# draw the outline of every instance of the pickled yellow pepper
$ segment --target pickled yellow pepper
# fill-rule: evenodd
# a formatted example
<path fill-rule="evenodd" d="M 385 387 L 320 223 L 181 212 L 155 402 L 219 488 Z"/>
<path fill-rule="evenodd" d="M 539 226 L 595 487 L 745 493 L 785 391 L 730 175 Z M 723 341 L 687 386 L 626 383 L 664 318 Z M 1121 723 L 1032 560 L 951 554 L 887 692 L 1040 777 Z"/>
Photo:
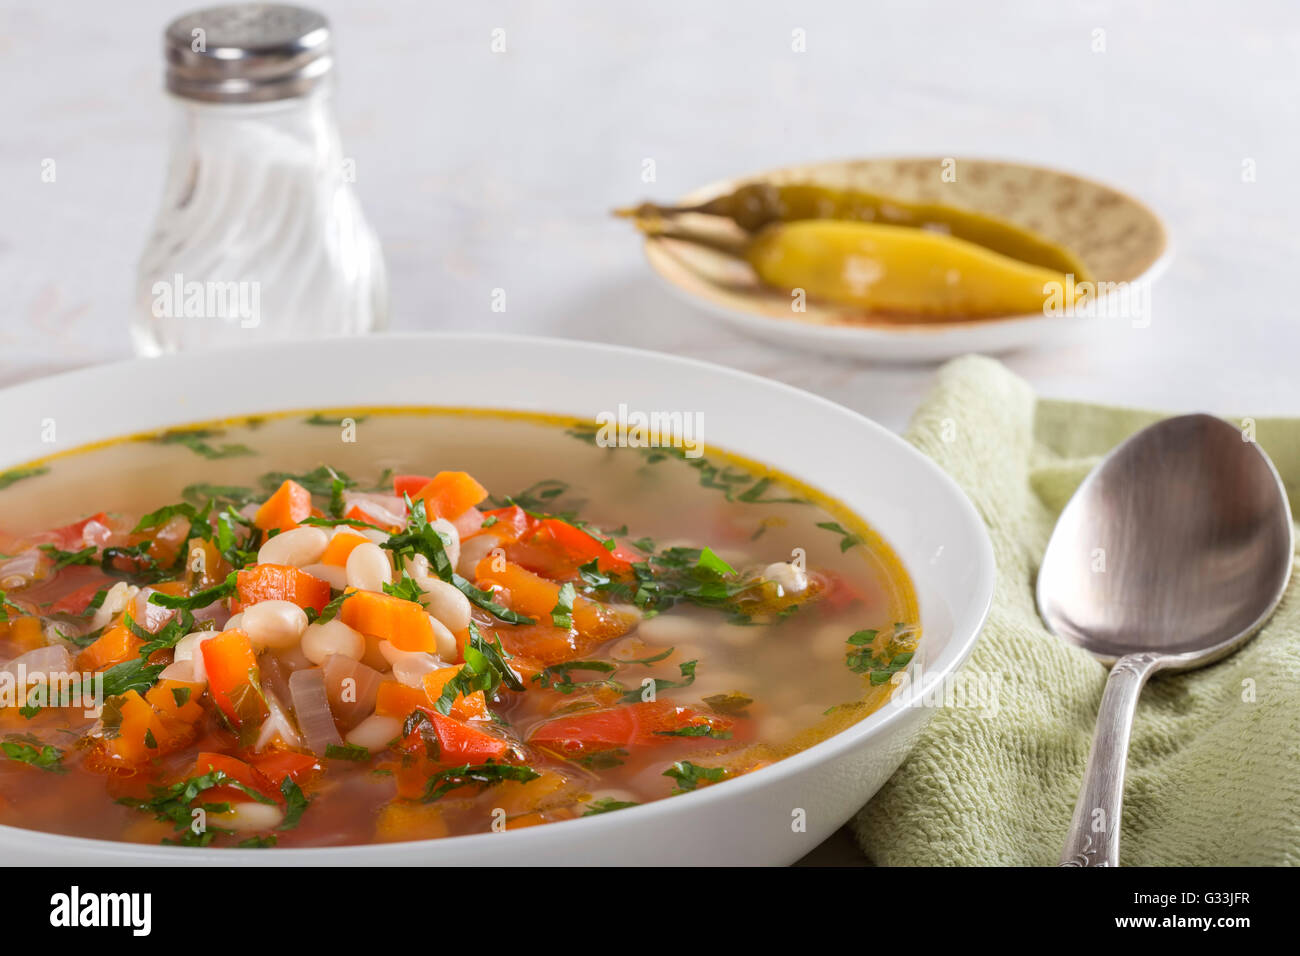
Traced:
<path fill-rule="evenodd" d="M 872 223 L 825 220 L 808 220 L 766 226 L 743 248 L 743 256 L 764 283 L 788 293 L 800 288 L 811 298 L 860 307 L 871 312 L 904 315 L 922 319 L 977 318 L 1041 313 L 1051 289 L 1059 289 L 1064 299 L 1073 299 L 1074 284 L 1066 282 L 1064 274 L 1003 255 L 967 241 L 915 228 Z"/>
<path fill-rule="evenodd" d="M 696 206 L 665 207 L 648 202 L 618 213 L 639 219 L 669 218 L 685 212 L 726 217 L 751 235 L 774 224 L 810 220 L 831 220 L 874 223 L 913 228 L 966 240 L 1011 258 L 1062 273 L 1071 273 L 1078 283 L 1092 278 L 1080 259 L 1068 249 L 1032 231 L 998 217 L 943 204 L 906 201 L 860 190 L 799 183 L 780 185 L 756 181 Z"/>

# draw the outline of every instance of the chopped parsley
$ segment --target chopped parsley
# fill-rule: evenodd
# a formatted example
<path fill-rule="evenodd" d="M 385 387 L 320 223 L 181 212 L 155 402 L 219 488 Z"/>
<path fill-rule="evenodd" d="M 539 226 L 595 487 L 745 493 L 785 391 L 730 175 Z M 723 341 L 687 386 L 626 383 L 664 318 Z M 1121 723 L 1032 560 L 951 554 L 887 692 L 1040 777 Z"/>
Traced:
<path fill-rule="evenodd" d="M 422 802 L 433 802 L 455 789 L 475 785 L 483 789 L 508 780 L 527 782 L 540 777 L 538 772 L 526 766 L 510 764 L 498 764 L 490 761 L 483 764 L 472 765 L 466 764 L 446 769 L 431 775 L 427 782 Z"/>
<path fill-rule="evenodd" d="M 902 623 L 896 623 L 890 636 L 878 654 L 874 648 L 879 632 L 870 629 L 857 631 L 847 639 L 846 666 L 855 673 L 867 674 L 872 685 L 879 685 L 889 682 L 895 674 L 904 669 L 914 657 L 913 645 L 916 628 Z"/>
<path fill-rule="evenodd" d="M 325 752 L 325 758 L 345 760 L 356 762 L 363 762 L 371 758 L 370 751 L 365 747 L 349 743 L 339 744 L 327 744 Z"/>
<path fill-rule="evenodd" d="M 590 802 L 582 815 L 589 816 L 611 812 L 632 807 L 639 806 L 638 802 L 616 800 L 611 797 Z"/>
<path fill-rule="evenodd" d="M 534 619 L 513 611 L 494 602 L 490 593 L 479 588 L 455 572 L 446 550 L 446 545 L 440 533 L 427 520 L 424 500 L 418 499 L 412 503 L 408 496 L 406 500 L 409 511 L 408 525 L 404 532 L 393 535 L 381 546 L 399 556 L 422 555 L 428 560 L 429 566 L 440 579 L 458 588 L 472 603 L 507 623 L 522 624 L 535 624 Z"/>
<path fill-rule="evenodd" d="M 573 627 L 573 607 L 576 594 L 576 590 L 573 583 L 567 582 L 560 587 L 557 597 L 557 602 L 551 613 L 551 619 L 554 626 L 567 630 Z"/>
<path fill-rule="evenodd" d="M 23 763 L 47 771 L 61 773 L 66 772 L 66 768 L 60 764 L 66 752 L 52 745 L 45 744 L 31 734 L 9 734 L 0 744 L 0 750 L 8 759 Z"/>
<path fill-rule="evenodd" d="M 727 769 L 723 767 L 716 767 L 712 768 L 699 766 L 689 761 L 678 761 L 662 774 L 675 780 L 677 785 L 673 791 L 674 794 L 696 790 L 699 787 L 724 780 L 728 775 Z"/>
<path fill-rule="evenodd" d="M 221 430 L 199 428 L 201 429 L 178 429 L 165 432 L 146 440 L 165 445 L 182 445 L 200 456 L 212 460 L 255 455 L 254 451 L 246 445 L 225 443 L 217 445 L 208 440 L 222 437 L 225 433 Z"/>
<path fill-rule="evenodd" d="M 47 473 L 49 469 L 43 466 L 38 467 L 11 469 L 0 474 L 0 490 L 5 489 L 20 481 Z"/>
<path fill-rule="evenodd" d="M 844 552 L 861 543 L 861 537 L 848 531 L 838 523 L 833 521 L 826 522 L 818 522 L 816 526 L 823 529 L 831 531 L 841 536 L 840 545 L 840 551 Z"/>

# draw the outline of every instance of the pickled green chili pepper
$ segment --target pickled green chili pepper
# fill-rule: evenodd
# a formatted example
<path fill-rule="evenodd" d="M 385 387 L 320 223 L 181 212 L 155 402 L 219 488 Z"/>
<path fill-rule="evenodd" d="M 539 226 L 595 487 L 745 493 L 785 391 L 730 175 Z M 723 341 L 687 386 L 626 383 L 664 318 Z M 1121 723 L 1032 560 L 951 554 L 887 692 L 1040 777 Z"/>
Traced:
<path fill-rule="evenodd" d="M 1092 276 L 1074 252 L 1014 223 L 986 214 L 937 203 L 911 202 L 854 189 L 842 189 L 811 184 L 774 184 L 756 181 L 696 206 L 661 206 L 651 203 L 616 211 L 618 215 L 637 219 L 670 218 L 686 212 L 725 217 L 751 235 L 775 224 L 811 220 L 833 220 L 915 228 L 968 241 L 1007 257 L 1059 273 L 1072 274 L 1077 282 L 1090 281 Z"/>

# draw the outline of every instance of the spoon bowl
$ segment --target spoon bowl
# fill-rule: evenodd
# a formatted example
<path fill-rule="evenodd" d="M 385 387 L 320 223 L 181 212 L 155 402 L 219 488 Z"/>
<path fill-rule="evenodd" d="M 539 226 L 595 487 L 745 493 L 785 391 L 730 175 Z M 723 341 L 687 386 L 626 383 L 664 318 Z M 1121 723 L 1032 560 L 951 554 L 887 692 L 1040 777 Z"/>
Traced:
<path fill-rule="evenodd" d="M 1145 679 L 1160 670 L 1179 671 L 1207 665 L 1235 651 L 1254 635 L 1276 608 L 1290 579 L 1293 551 L 1291 515 L 1284 485 L 1264 451 L 1226 421 L 1199 413 L 1164 420 L 1134 435 L 1108 455 L 1084 481 L 1065 508 L 1052 535 L 1037 578 L 1038 610 L 1049 630 L 1112 666 L 1069 840 L 1061 862 L 1068 865 L 1117 865 L 1124 765 L 1134 709 Z"/>

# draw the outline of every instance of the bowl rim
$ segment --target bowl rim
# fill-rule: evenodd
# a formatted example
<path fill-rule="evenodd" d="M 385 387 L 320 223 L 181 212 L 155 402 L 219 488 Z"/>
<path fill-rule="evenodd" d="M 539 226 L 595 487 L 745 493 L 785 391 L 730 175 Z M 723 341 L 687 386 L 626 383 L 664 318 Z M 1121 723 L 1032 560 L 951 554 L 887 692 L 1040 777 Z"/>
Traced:
<path fill-rule="evenodd" d="M 234 356 L 293 349 L 356 347 L 358 342 L 420 346 L 450 340 L 468 345 L 508 342 L 550 352 L 571 350 L 621 355 L 635 361 L 665 363 L 771 390 L 849 420 L 931 474 L 948 495 L 976 547 L 975 605 L 954 616 L 944 666 L 925 666 L 919 681 L 909 681 L 876 711 L 810 747 L 729 781 L 610 813 L 583 817 L 502 833 L 481 833 L 422 840 L 265 850 L 228 847 L 181 847 L 141 844 L 63 834 L 0 824 L 0 844 L 17 850 L 79 852 L 85 865 L 119 865 L 126 863 L 213 865 L 341 865 L 365 863 L 375 853 L 403 858 L 389 862 L 410 863 L 416 853 L 436 854 L 432 847 L 464 848 L 507 839 L 525 853 L 529 844 L 549 843 L 559 826 L 564 835 L 581 822 L 589 834 L 613 832 L 634 814 L 639 822 L 673 816 L 751 792 L 836 759 L 900 723 L 911 708 L 924 705 L 932 690 L 967 661 L 987 620 L 992 603 L 997 568 L 991 541 L 975 506 L 954 479 L 912 444 L 865 415 L 817 394 L 763 376 L 695 358 L 627 346 L 542 336 L 457 331 L 380 333 L 360 339 L 339 336 L 249 344 L 160 357 L 132 358 L 66 371 L 0 389 L 0 401 L 19 407 L 24 396 L 100 375 L 125 376 L 159 362 L 199 362 L 226 355 Z M 76 453 L 85 443 L 59 453 Z"/>

